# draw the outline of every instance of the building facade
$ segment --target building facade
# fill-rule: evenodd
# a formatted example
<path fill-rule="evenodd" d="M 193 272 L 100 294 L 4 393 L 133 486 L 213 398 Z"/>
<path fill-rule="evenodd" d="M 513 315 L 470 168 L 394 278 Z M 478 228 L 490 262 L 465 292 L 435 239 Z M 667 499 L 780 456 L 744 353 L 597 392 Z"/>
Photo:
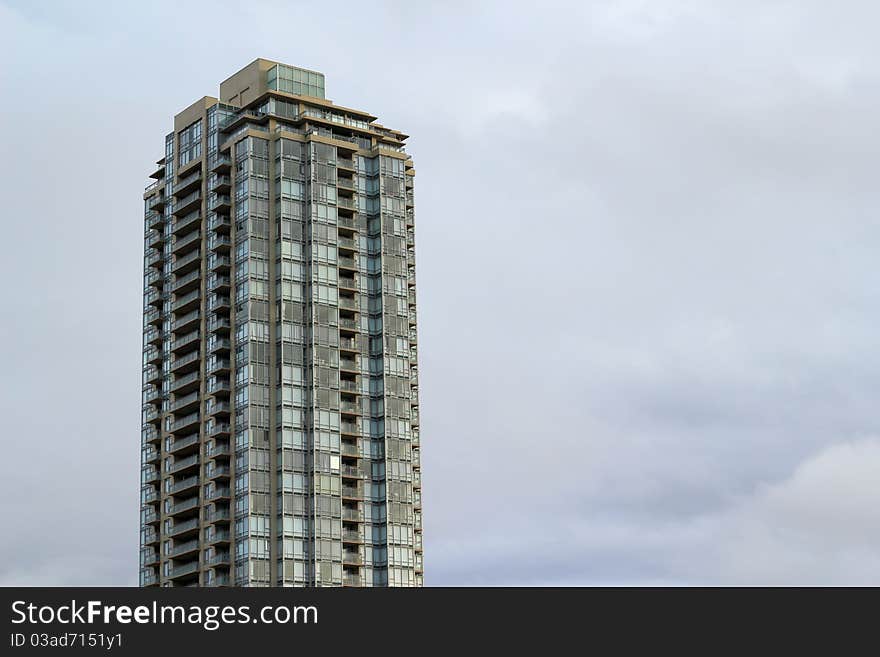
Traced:
<path fill-rule="evenodd" d="M 204 97 L 177 115 L 144 195 L 145 213 L 140 585 L 145 586 L 421 586 L 423 575 L 414 239 L 413 162 L 404 150 L 405 134 L 381 126 L 372 115 L 325 101 L 322 74 L 258 58 L 220 85 L 220 98 Z"/>

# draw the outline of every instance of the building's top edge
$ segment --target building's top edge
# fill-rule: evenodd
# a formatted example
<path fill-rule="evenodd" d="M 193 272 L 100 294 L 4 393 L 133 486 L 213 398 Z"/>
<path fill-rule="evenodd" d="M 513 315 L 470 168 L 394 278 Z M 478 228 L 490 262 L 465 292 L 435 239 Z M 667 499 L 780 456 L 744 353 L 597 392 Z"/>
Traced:
<path fill-rule="evenodd" d="M 262 69 L 267 69 L 279 65 L 316 74 L 324 77 L 323 72 L 269 59 L 258 57 L 222 81 L 221 85 L 231 80 L 236 76 L 255 65 Z"/>

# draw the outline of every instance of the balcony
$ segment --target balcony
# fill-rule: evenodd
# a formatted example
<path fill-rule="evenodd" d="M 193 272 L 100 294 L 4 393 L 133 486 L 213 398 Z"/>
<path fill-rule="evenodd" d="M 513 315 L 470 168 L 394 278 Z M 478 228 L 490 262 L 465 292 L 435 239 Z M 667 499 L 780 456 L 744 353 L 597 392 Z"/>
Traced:
<path fill-rule="evenodd" d="M 208 372 L 211 374 L 229 374 L 230 370 L 230 360 L 221 358 L 215 358 L 210 364 Z"/>
<path fill-rule="evenodd" d="M 214 293 L 209 299 L 208 305 L 208 309 L 213 312 L 220 310 L 228 310 L 230 307 L 230 301 L 228 296 Z"/>
<path fill-rule="evenodd" d="M 231 349 L 231 341 L 227 338 L 213 338 L 209 343 L 209 352 L 212 353 L 229 352 Z"/>
<path fill-rule="evenodd" d="M 162 296 L 159 291 L 154 288 L 149 288 L 148 292 L 144 293 L 144 305 L 145 309 L 149 309 L 151 306 L 160 307 L 163 301 Z"/>
<path fill-rule="evenodd" d="M 184 456 L 198 451 L 200 444 L 200 437 L 198 433 L 189 435 L 178 438 L 171 442 L 168 452 L 172 454 L 177 458 Z M 195 393 L 197 397 L 198 392 Z"/>
<path fill-rule="evenodd" d="M 179 295 L 185 293 L 199 286 L 201 275 L 200 269 L 197 269 L 183 276 L 177 276 L 172 284 L 172 293 Z"/>
<path fill-rule="evenodd" d="M 181 522 L 175 522 L 168 532 L 169 536 L 181 538 L 198 532 L 199 526 L 199 521 L 198 517 L 193 519 Z"/>
<path fill-rule="evenodd" d="M 154 445 L 150 445 L 142 450 L 142 464 L 146 465 L 149 464 L 155 465 L 159 462 L 160 458 L 160 452 Z M 151 501 L 149 500 L 143 500 L 146 501 Z"/>
<path fill-rule="evenodd" d="M 355 172 L 355 166 L 353 158 L 339 157 L 337 159 L 337 168 L 343 169 Z"/>
<path fill-rule="evenodd" d="M 210 229 L 218 233 L 228 234 L 230 232 L 231 222 L 228 215 L 220 214 L 214 214 L 210 219 L 208 224 Z"/>
<path fill-rule="evenodd" d="M 215 530 L 207 534 L 206 543 L 210 544 L 229 543 L 231 539 L 230 531 L 226 530 Z"/>
<path fill-rule="evenodd" d="M 350 479 L 360 479 L 364 478 L 364 471 L 362 467 L 355 465 L 342 464 L 340 471 L 342 477 Z"/>
<path fill-rule="evenodd" d="M 339 343 L 340 351 L 344 351 L 357 353 L 359 350 L 359 341 L 355 337 L 345 336 L 340 336 Z"/>
<path fill-rule="evenodd" d="M 163 209 L 165 205 L 167 200 L 163 192 L 160 191 L 159 193 L 154 195 L 150 200 L 148 205 L 148 209 L 152 211 L 158 211 Z"/>
<path fill-rule="evenodd" d="M 150 487 L 143 489 L 141 499 L 142 504 L 151 504 L 159 501 L 160 496 L 158 491 L 155 487 L 151 486 Z"/>
<path fill-rule="evenodd" d="M 219 213 L 228 213 L 231 207 L 231 196 L 224 194 L 214 196 L 210 203 L 210 209 Z"/>
<path fill-rule="evenodd" d="M 340 390 L 345 393 L 356 394 L 361 394 L 356 380 L 340 379 Z"/>
<path fill-rule="evenodd" d="M 173 580 L 174 579 L 184 578 L 184 577 L 198 574 L 199 566 L 198 560 L 172 568 L 168 577 Z"/>
<path fill-rule="evenodd" d="M 150 444 L 159 443 L 161 436 L 159 430 L 155 426 L 151 425 L 145 425 L 142 429 L 142 442 L 145 444 Z"/>
<path fill-rule="evenodd" d="M 152 211 L 148 213 L 146 220 L 146 227 L 150 229 L 154 229 L 161 230 L 161 227 L 164 221 L 164 216 L 158 212 Z"/>
<path fill-rule="evenodd" d="M 228 192 L 231 187 L 231 178 L 227 175 L 216 175 L 212 181 L 210 187 L 210 191 L 221 192 Z"/>
<path fill-rule="evenodd" d="M 343 543 L 359 544 L 363 543 L 363 539 L 359 532 L 350 530 L 343 530 L 342 537 Z"/>
<path fill-rule="evenodd" d="M 358 230 L 356 221 L 352 216 L 337 216 L 337 225 L 339 228 L 346 229 L 354 231 Z"/>
<path fill-rule="evenodd" d="M 184 514 L 188 514 L 194 511 L 197 512 L 200 504 L 198 496 L 194 496 L 179 501 L 172 505 L 168 511 L 168 515 L 173 516 Z"/>
<path fill-rule="evenodd" d="M 353 191 L 356 189 L 353 178 L 337 177 L 337 188 L 341 189 Z"/>
<path fill-rule="evenodd" d="M 172 210 L 172 214 L 177 215 L 182 215 L 200 206 L 201 200 L 201 192 L 199 189 L 180 199 L 175 202 Z"/>
<path fill-rule="evenodd" d="M 156 326 L 161 326 L 163 318 L 161 311 L 158 307 L 150 307 L 149 310 L 145 310 L 143 317 L 144 317 L 144 328 L 151 325 Z"/>
<path fill-rule="evenodd" d="M 219 173 L 224 172 L 228 172 L 230 169 L 232 164 L 231 157 L 227 154 L 217 155 L 211 164 L 211 171 Z"/>
<path fill-rule="evenodd" d="M 363 496 L 363 490 L 361 486 L 351 486 L 343 485 L 341 494 L 342 498 L 355 499 L 360 500 Z"/>
<path fill-rule="evenodd" d="M 356 277 L 346 277 L 340 276 L 338 279 L 338 286 L 342 291 L 342 289 L 349 290 L 356 292 L 358 291 L 358 285 Z"/>
<path fill-rule="evenodd" d="M 362 565 L 363 561 L 361 555 L 357 552 L 343 550 L 343 554 L 342 559 L 344 565 L 354 565 L 358 566 Z"/>
<path fill-rule="evenodd" d="M 339 249 L 342 250 L 355 251 L 358 247 L 357 243 L 354 239 L 346 237 L 338 237 L 337 242 Z"/>
<path fill-rule="evenodd" d="M 213 251 L 217 251 L 225 253 L 228 253 L 231 247 L 231 241 L 229 236 L 224 234 L 212 234 L 208 241 L 208 248 Z"/>
<path fill-rule="evenodd" d="M 230 489 L 227 487 L 217 487 L 211 492 L 207 496 L 206 500 L 215 502 L 217 501 L 228 500 L 230 497 Z"/>
<path fill-rule="evenodd" d="M 199 372 L 197 371 L 181 376 L 176 376 L 171 385 L 171 392 L 177 394 L 182 394 L 194 389 L 198 389 L 199 385 Z M 196 353 L 193 360 L 197 362 L 198 360 L 198 354 Z M 186 357 L 190 358 L 192 355 Z"/>
<path fill-rule="evenodd" d="M 159 543 L 159 534 L 156 530 L 152 528 L 148 528 L 143 531 L 141 537 L 142 543 L 146 546 L 157 544 Z"/>
<path fill-rule="evenodd" d="M 146 422 L 150 422 L 157 421 L 160 417 L 160 412 L 155 403 L 145 405 L 144 410 L 144 418 Z"/>
<path fill-rule="evenodd" d="M 149 330 L 144 333 L 144 344 L 153 344 L 157 346 L 157 347 L 161 345 L 162 339 L 162 335 L 160 331 L 155 326 L 151 326 Z"/>
<path fill-rule="evenodd" d="M 161 273 L 157 269 L 153 268 L 149 268 L 145 276 L 145 288 L 148 288 L 150 286 L 155 286 L 161 291 Z"/>
<path fill-rule="evenodd" d="M 346 506 L 343 506 L 342 513 L 342 520 L 352 522 L 363 522 L 363 515 L 359 508 L 354 508 Z"/>
<path fill-rule="evenodd" d="M 228 509 L 216 509 L 207 514 L 207 522 L 212 524 L 217 523 L 224 523 L 229 522 L 230 518 L 230 514 Z"/>
<path fill-rule="evenodd" d="M 174 340 L 171 344 L 170 348 L 172 352 L 176 354 L 189 352 L 194 349 L 198 349 L 200 337 L 200 333 L 199 330 L 195 330 Z"/>
<path fill-rule="evenodd" d="M 230 277 L 217 274 L 212 274 L 208 283 L 208 290 L 224 294 L 229 294 L 231 283 Z"/>
<path fill-rule="evenodd" d="M 198 306 L 199 302 L 200 290 L 195 290 L 175 299 L 172 305 L 172 310 L 175 314 L 180 313 L 185 313 L 194 309 Z"/>
<path fill-rule="evenodd" d="M 199 486 L 200 478 L 197 476 L 191 476 L 181 480 L 176 483 L 171 487 L 170 492 L 175 495 L 190 491 L 197 490 Z"/>
<path fill-rule="evenodd" d="M 145 365 L 150 364 L 157 364 L 161 363 L 162 359 L 162 353 L 156 346 L 151 346 L 144 350 L 143 361 Z"/>
<path fill-rule="evenodd" d="M 209 320 L 208 325 L 209 332 L 218 332 L 228 333 L 231 327 L 230 322 L 228 318 L 215 315 L 212 315 Z"/>
<path fill-rule="evenodd" d="M 199 540 L 195 539 L 175 545 L 171 550 L 169 554 L 172 558 L 176 558 L 197 553 L 199 550 Z"/>
<path fill-rule="evenodd" d="M 208 559 L 207 564 L 208 566 L 228 565 L 230 562 L 230 556 L 228 552 L 223 552 L 217 553 L 215 555 Z"/>
<path fill-rule="evenodd" d="M 208 450 L 208 458 L 214 458 L 226 456 L 226 457 L 230 456 L 230 447 L 228 443 L 215 443 L 215 445 Z"/>
<path fill-rule="evenodd" d="M 232 410 L 232 406 L 229 402 L 212 400 L 208 405 L 207 410 L 207 414 L 210 416 L 219 415 L 223 415 L 227 416 L 231 414 Z"/>
<path fill-rule="evenodd" d="M 170 430 L 172 433 L 176 433 L 182 430 L 190 428 L 198 425 L 200 419 L 198 411 L 196 412 L 178 419 L 171 425 Z"/>
<path fill-rule="evenodd" d="M 361 410 L 360 406 L 356 403 L 342 400 L 340 403 L 340 411 L 344 414 L 360 414 Z"/>
<path fill-rule="evenodd" d="M 231 428 L 228 423 L 214 423 L 210 430 L 209 429 L 208 435 L 212 437 L 227 436 L 227 438 L 230 434 Z"/>
<path fill-rule="evenodd" d="M 198 209 L 182 217 L 178 218 L 173 224 L 172 229 L 173 234 L 179 237 L 180 235 L 199 228 L 201 227 L 201 221 L 202 217 L 200 212 Z"/>
<path fill-rule="evenodd" d="M 208 262 L 211 271 L 219 272 L 221 271 L 228 272 L 231 266 L 231 259 L 227 256 L 223 256 L 215 254 L 212 254 Z"/>
<path fill-rule="evenodd" d="M 182 275 L 193 269 L 198 268 L 201 261 L 201 254 L 199 250 L 182 257 L 178 255 L 172 265 L 172 271 L 177 275 Z"/>
<path fill-rule="evenodd" d="M 208 383 L 208 392 L 212 394 L 223 393 L 221 392 L 230 393 L 231 389 L 230 383 L 228 379 L 223 379 L 217 380 Z"/>
<path fill-rule="evenodd" d="M 228 575 L 224 574 L 216 574 L 208 578 L 209 579 L 206 586 L 213 587 L 224 587 L 232 585 L 232 580 Z"/>
<path fill-rule="evenodd" d="M 175 319 L 171 326 L 173 332 L 177 333 L 183 330 L 195 327 L 198 325 L 200 316 L 200 310 L 196 309 L 180 316 Z M 199 278 L 197 274 L 196 280 Z"/>
<path fill-rule="evenodd" d="M 359 331 L 359 325 L 357 320 L 350 318 L 339 318 L 339 326 L 341 330 L 343 330 L 355 332 Z"/>
<path fill-rule="evenodd" d="M 160 518 L 158 513 L 153 505 L 149 505 L 142 513 L 143 523 L 148 525 L 157 524 L 159 523 Z"/>
<path fill-rule="evenodd" d="M 177 254 L 182 253 L 180 252 L 191 250 L 192 245 L 199 245 L 201 238 L 201 231 L 193 231 L 184 237 L 176 239 L 173 243 L 172 248 L 172 253 Z"/>
<path fill-rule="evenodd" d="M 355 312 L 359 311 L 359 307 L 356 299 L 348 297 L 343 296 L 339 296 L 338 302 L 339 308 L 347 310 L 355 311 Z"/>
<path fill-rule="evenodd" d="M 152 267 L 160 264 L 162 260 L 162 253 L 154 248 L 150 248 L 145 254 L 144 263 L 145 261 L 145 267 Z"/>
<path fill-rule="evenodd" d="M 341 197 L 337 197 L 337 208 L 355 211 L 357 210 L 357 204 L 355 198 L 348 198 L 339 196 Z"/>
<path fill-rule="evenodd" d="M 159 481 L 159 474 L 157 469 L 153 466 L 142 469 L 141 476 L 141 481 L 143 484 L 147 484 Z"/>
<path fill-rule="evenodd" d="M 357 272 L 358 268 L 354 257 L 349 256 L 339 255 L 338 260 L 338 265 L 340 269 L 344 269 Z"/>
<path fill-rule="evenodd" d="M 201 167 L 198 167 L 193 173 L 186 176 L 178 181 L 174 186 L 172 190 L 173 195 L 178 197 L 200 186 L 201 178 Z"/>
<path fill-rule="evenodd" d="M 353 445 L 343 442 L 341 448 L 341 452 L 343 456 L 359 457 L 360 455 L 359 451 L 356 445 Z"/>
<path fill-rule="evenodd" d="M 339 365 L 340 370 L 349 372 L 354 373 L 359 373 L 359 368 L 356 360 L 347 358 L 340 358 Z"/>
<path fill-rule="evenodd" d="M 361 579 L 359 575 L 344 575 L 343 578 L 343 583 L 342 581 L 344 587 L 361 587 Z"/>
<path fill-rule="evenodd" d="M 206 475 L 208 479 L 213 480 L 229 479 L 230 475 L 230 467 L 226 465 L 215 465 L 211 466 L 209 465 L 207 469 L 207 473 Z"/>

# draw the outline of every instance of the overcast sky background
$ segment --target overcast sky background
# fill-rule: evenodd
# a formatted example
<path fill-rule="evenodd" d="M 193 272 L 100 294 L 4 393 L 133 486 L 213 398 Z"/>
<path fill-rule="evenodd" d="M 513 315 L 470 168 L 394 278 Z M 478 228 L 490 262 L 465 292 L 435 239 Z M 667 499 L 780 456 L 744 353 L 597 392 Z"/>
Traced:
<path fill-rule="evenodd" d="M 376 113 L 382 123 L 412 135 L 408 149 L 415 159 L 426 576 L 428 585 L 655 584 L 880 584 L 880 349 L 878 122 L 880 103 L 880 7 L 871 2 L 694 1 L 537 3 L 21 2 L 0 1 L 0 100 L 3 251 L 0 390 L 3 412 L 0 470 L 0 585 L 135 585 L 137 581 L 143 190 L 176 113 L 258 56 L 323 71 L 330 100 Z"/>

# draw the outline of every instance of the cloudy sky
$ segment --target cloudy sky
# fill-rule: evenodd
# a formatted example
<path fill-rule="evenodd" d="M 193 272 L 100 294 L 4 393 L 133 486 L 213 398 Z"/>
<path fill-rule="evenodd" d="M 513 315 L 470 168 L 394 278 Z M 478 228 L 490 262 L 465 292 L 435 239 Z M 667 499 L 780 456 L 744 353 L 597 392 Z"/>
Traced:
<path fill-rule="evenodd" d="M 4 128 L 0 180 L 4 240 L 0 383 L 4 456 L 0 461 L 0 585 L 132 585 L 137 578 L 143 188 L 175 113 L 203 95 L 217 95 L 219 82 L 258 56 L 324 71 L 329 99 L 377 113 L 382 123 L 406 131 L 415 161 L 427 584 L 433 585 L 650 584 L 880 584 L 880 351 L 877 347 L 880 318 L 880 190 L 877 179 L 880 60 L 876 3 L 762 0 L 475 3 L 112 2 L 0 2 L 0 123 Z"/>

